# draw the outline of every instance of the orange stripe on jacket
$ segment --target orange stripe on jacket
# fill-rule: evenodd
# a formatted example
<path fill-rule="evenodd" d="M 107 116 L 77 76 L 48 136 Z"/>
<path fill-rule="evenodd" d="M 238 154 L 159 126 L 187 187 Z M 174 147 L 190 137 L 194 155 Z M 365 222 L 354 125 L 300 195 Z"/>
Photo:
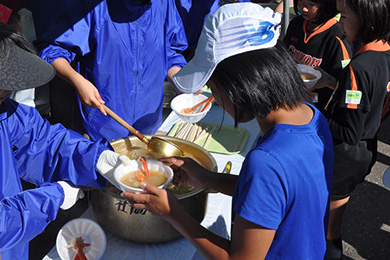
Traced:
<path fill-rule="evenodd" d="M 343 60 L 347 60 L 350 59 L 349 54 L 346 48 L 344 43 L 340 38 L 336 36 L 336 38 L 340 43 L 342 49 L 343 59 Z"/>
<path fill-rule="evenodd" d="M 309 37 L 307 37 L 307 33 L 306 29 L 307 25 L 307 20 L 305 20 L 303 24 L 304 38 L 304 42 L 305 44 L 308 43 L 309 40 L 316 35 L 325 31 L 331 27 L 335 24 L 337 23 L 337 19 L 333 18 L 329 20 L 318 29 L 312 33 Z"/>
<path fill-rule="evenodd" d="M 350 66 L 351 76 L 351 90 L 353 91 L 357 91 L 358 89 L 356 79 L 352 66 Z M 347 104 L 347 108 L 353 109 L 357 109 L 357 104 Z"/>

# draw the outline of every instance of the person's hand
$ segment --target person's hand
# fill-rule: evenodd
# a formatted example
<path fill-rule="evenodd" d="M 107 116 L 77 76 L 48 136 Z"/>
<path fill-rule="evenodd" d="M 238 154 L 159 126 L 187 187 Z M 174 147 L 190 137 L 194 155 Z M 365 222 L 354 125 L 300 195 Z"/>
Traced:
<path fill-rule="evenodd" d="M 72 207 L 76 203 L 78 199 L 80 199 L 84 197 L 84 193 L 82 189 L 78 187 L 76 187 L 72 185 L 67 182 L 63 181 L 58 181 L 57 183 L 61 186 L 64 192 L 64 200 L 61 206 L 60 207 L 61 209 L 66 210 Z"/>
<path fill-rule="evenodd" d="M 182 209 L 176 197 L 173 193 L 166 190 L 158 188 L 152 185 L 145 182 L 141 182 L 140 187 L 144 189 L 148 193 L 136 194 L 137 193 L 124 192 L 120 195 L 122 196 L 129 200 L 129 201 L 134 208 L 141 209 L 146 209 L 153 214 L 158 216 L 167 221 L 170 221 L 174 219 L 176 214 Z"/>
<path fill-rule="evenodd" d="M 75 85 L 75 87 L 78 93 L 79 98 L 83 105 L 88 106 L 92 106 L 93 108 L 97 108 L 105 115 L 107 115 L 103 107 L 104 102 L 99 93 L 98 89 L 89 81 L 83 77 L 80 77 Z"/>
<path fill-rule="evenodd" d="M 60 57 L 56 59 L 52 63 L 55 68 L 58 75 L 65 80 L 71 84 L 77 91 L 80 99 L 83 105 L 87 106 L 91 106 L 99 109 L 105 116 L 106 114 L 103 107 L 104 102 L 100 96 L 99 92 L 95 86 L 91 82 L 86 79 L 73 68 L 65 58 Z"/>
<path fill-rule="evenodd" d="M 312 88 L 313 90 L 316 89 L 320 89 L 326 87 L 327 87 L 333 90 L 336 88 L 337 80 L 332 76 L 319 67 L 315 67 L 313 68 L 320 71 L 322 75 L 320 79 L 318 81 Z"/>
<path fill-rule="evenodd" d="M 196 188 L 205 188 L 206 178 L 208 176 L 210 176 L 209 171 L 190 158 L 172 157 L 167 158 L 160 158 L 159 161 L 166 163 L 171 164 L 171 168 L 173 169 L 174 173 L 173 183 L 176 184 L 182 184 L 180 183 L 186 184 L 192 186 Z"/>
<path fill-rule="evenodd" d="M 106 150 L 101 153 L 101 154 L 98 160 L 96 167 L 99 173 L 105 178 L 112 184 L 120 190 L 120 186 L 119 185 L 115 180 L 113 173 L 115 168 L 122 164 L 126 165 L 130 164 L 130 160 L 127 156 L 118 154 L 110 150 Z"/>

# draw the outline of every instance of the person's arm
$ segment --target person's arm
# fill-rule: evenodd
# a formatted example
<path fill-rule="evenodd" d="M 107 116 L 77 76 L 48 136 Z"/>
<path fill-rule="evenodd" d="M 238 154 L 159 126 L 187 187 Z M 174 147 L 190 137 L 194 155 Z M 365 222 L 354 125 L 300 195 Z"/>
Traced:
<path fill-rule="evenodd" d="M 162 162 L 166 163 L 171 164 L 173 169 L 175 173 L 174 178 L 174 183 L 182 183 L 190 185 L 197 188 L 206 189 L 212 189 L 219 192 L 229 195 L 233 195 L 234 189 L 237 181 L 238 175 L 228 175 L 220 173 L 213 172 L 206 169 L 201 166 L 196 162 L 193 159 L 187 158 L 169 157 L 171 158 L 164 158 L 158 159 Z"/>
<path fill-rule="evenodd" d="M 319 70 L 321 73 L 321 77 L 317 82 L 312 88 L 313 89 L 319 89 L 327 87 L 333 90 L 336 88 L 337 84 L 337 79 L 329 74 L 320 67 L 314 67 L 314 69 Z"/>
<path fill-rule="evenodd" d="M 351 145 L 357 145 L 361 139 L 363 133 L 364 127 L 364 123 L 367 112 L 360 109 L 336 108 L 332 114 L 332 116 L 329 120 L 329 126 L 333 137 L 338 139 Z"/>
<path fill-rule="evenodd" d="M 45 182 L 52 182 L 61 180 L 68 181 L 76 185 L 100 188 L 105 187 L 107 181 L 97 171 L 96 167 L 99 156 L 104 151 L 111 148 L 106 140 L 100 140 L 93 142 L 87 139 L 75 132 L 64 128 L 61 124 L 51 125 L 47 120 L 43 120 L 36 110 L 36 109 L 20 105 L 11 100 L 7 100 L 7 104 L 11 116 L 6 119 L 6 124 L 9 128 L 10 137 L 10 141 L 15 148 L 14 155 L 18 172 L 23 179 L 34 184 L 39 184 Z"/>
<path fill-rule="evenodd" d="M 365 70 L 354 71 L 351 65 L 344 69 L 340 78 L 337 89 L 334 93 L 331 110 L 333 110 L 331 117 L 329 120 L 329 125 L 331 130 L 332 136 L 351 145 L 356 145 L 361 139 L 363 135 L 365 120 L 369 110 L 369 104 L 370 104 L 368 91 L 364 88 L 369 85 Z M 360 93 L 360 100 L 355 105 L 356 100 L 347 101 L 346 94 L 347 90 L 351 92 L 353 88 L 358 93 Z"/>
<path fill-rule="evenodd" d="M 176 230 L 177 230 L 199 251 L 208 259 L 259 259 L 265 259 L 275 234 L 275 230 L 267 229 L 250 222 L 236 215 L 234 224 L 232 240 L 230 241 L 219 236 L 211 232 L 202 226 L 192 218 L 183 210 L 182 210 L 174 215 L 170 222 Z"/>
<path fill-rule="evenodd" d="M 56 70 L 58 75 L 72 85 L 77 91 L 81 101 L 85 106 L 91 106 L 98 109 L 105 115 L 107 115 L 103 107 L 104 102 L 101 97 L 97 89 L 91 82 L 86 79 L 76 71 L 73 68 L 65 58 L 56 58 L 52 63 Z"/>
<path fill-rule="evenodd" d="M 275 158 L 267 153 L 260 150 L 249 152 L 244 162 L 240 174 L 240 181 L 235 188 L 235 202 L 233 206 L 236 215 L 231 242 L 209 231 L 194 220 L 185 212 L 174 194 L 146 183 L 142 182 L 141 187 L 148 192 L 144 194 L 122 193 L 122 196 L 126 197 L 135 208 L 146 209 L 169 222 L 193 244 L 203 255 L 210 259 L 264 259 L 272 243 L 276 231 L 286 214 L 286 192 L 285 185 L 281 183 L 284 178 L 283 169 Z M 175 158 L 176 162 L 170 158 L 163 161 L 173 163 L 172 167 L 180 180 L 200 186 L 210 186 L 210 178 L 206 176 L 210 173 L 203 170 L 188 162 L 192 159 L 186 159 L 183 165 L 181 159 Z M 254 203 L 261 206 L 254 208 Z M 187 174 L 181 172 L 182 168 Z M 218 181 L 223 182 L 222 178 Z"/>
<path fill-rule="evenodd" d="M 246 220 L 236 215 L 232 239 L 231 241 L 219 236 L 203 227 L 196 221 L 188 215 L 180 205 L 174 194 L 170 193 L 163 189 L 159 189 L 149 184 L 144 183 L 143 188 L 150 194 L 144 194 L 122 193 L 123 196 L 130 200 L 133 206 L 139 209 L 146 209 L 161 217 L 172 224 L 174 228 L 180 232 L 184 236 L 208 259 L 264 259 L 266 256 L 275 234 L 275 230 L 267 229 Z"/>
<path fill-rule="evenodd" d="M 46 33 L 38 41 L 38 45 L 42 46 L 38 56 L 52 64 L 56 69 L 58 75 L 72 85 L 77 91 L 81 102 L 86 106 L 91 106 L 99 109 L 106 116 L 103 106 L 104 102 L 100 96 L 99 92 L 95 86 L 89 81 L 73 69 L 70 64 L 76 55 L 84 56 L 90 53 L 95 47 L 94 42 L 91 38 L 94 32 L 93 25 L 97 26 L 95 14 L 91 11 L 94 6 L 88 6 L 92 4 L 86 1 L 76 1 L 69 10 L 73 10 L 72 11 L 58 18 L 56 27 L 51 27 L 51 31 Z"/>
<path fill-rule="evenodd" d="M 180 68 L 182 67 L 174 66 L 169 69 L 168 68 L 167 78 L 169 82 L 170 82 L 172 86 L 174 86 L 177 92 L 179 93 L 180 91 L 177 89 L 176 88 L 172 80 L 173 76 L 182 69 Z"/>
<path fill-rule="evenodd" d="M 64 195 L 61 186 L 57 183 L 50 184 L 47 184 L 43 187 L 27 190 L 17 194 L 15 196 L 4 198 L 0 201 L 0 251 L 5 251 L 32 240 L 34 237 L 43 232 L 47 225 L 56 218 L 61 205 L 64 199 Z"/>

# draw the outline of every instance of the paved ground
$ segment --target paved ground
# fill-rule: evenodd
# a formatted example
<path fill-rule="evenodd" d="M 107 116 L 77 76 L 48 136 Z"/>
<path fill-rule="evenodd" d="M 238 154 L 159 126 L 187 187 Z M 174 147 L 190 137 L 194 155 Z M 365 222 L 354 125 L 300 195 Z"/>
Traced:
<path fill-rule="evenodd" d="M 382 181 L 383 172 L 390 166 L 390 116 L 383 124 L 379 136 L 379 153 L 377 163 L 375 164 L 371 173 L 362 184 L 358 186 L 354 193 L 352 194 L 350 202 L 345 214 L 343 226 L 343 236 L 344 260 L 390 260 L 390 190 L 384 188 Z M 71 219 L 79 216 L 86 208 L 88 200 L 84 199 L 77 203 L 75 207 L 67 211 L 62 211 L 56 220 L 48 226 L 44 232 L 30 243 L 30 260 L 41 260 L 46 254 L 55 244 L 56 236 L 59 230 L 65 223 Z"/>

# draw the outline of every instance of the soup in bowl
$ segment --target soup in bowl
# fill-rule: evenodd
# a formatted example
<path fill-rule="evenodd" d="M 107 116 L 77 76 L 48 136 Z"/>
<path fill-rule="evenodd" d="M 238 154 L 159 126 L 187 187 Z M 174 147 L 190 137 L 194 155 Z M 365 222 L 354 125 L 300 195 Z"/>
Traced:
<path fill-rule="evenodd" d="M 311 66 L 306 65 L 302 64 L 297 64 L 297 68 L 304 83 L 307 88 L 311 89 L 318 81 L 321 77 L 322 75 L 320 71 L 315 69 Z"/>
<path fill-rule="evenodd" d="M 114 178 L 121 188 L 121 190 L 126 192 L 141 193 L 146 193 L 140 186 L 140 182 L 146 182 L 154 186 L 161 188 L 166 188 L 171 182 L 173 178 L 173 172 L 171 168 L 167 165 L 157 160 L 151 159 L 145 159 L 148 171 L 145 168 L 142 162 L 138 160 L 131 160 L 129 165 L 120 164 L 114 171 Z"/>

